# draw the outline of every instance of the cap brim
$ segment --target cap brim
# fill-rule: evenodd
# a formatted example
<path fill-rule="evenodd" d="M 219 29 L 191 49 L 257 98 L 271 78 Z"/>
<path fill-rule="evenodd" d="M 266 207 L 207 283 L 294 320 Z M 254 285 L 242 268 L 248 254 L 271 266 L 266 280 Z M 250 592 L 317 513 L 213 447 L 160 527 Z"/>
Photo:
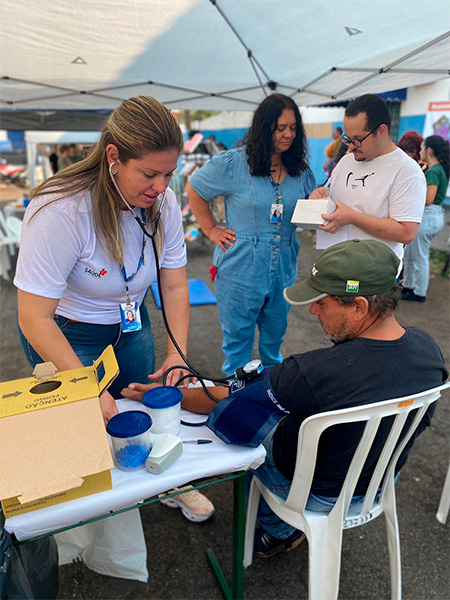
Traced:
<path fill-rule="evenodd" d="M 308 280 L 306 280 L 284 289 L 283 294 L 285 300 L 292 305 L 308 305 L 325 297 L 329 294 L 320 292 L 309 285 Z"/>

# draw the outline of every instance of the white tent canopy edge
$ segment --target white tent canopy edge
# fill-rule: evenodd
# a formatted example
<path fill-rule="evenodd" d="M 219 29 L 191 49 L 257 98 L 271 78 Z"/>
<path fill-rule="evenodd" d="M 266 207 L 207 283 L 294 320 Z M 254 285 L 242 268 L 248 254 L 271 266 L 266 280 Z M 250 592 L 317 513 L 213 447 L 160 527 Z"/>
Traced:
<path fill-rule="evenodd" d="M 125 11 L 122 0 L 105 0 L 100 3 L 81 0 L 75 4 L 42 0 L 38 3 L 2 0 L 2 21 L 0 27 L 0 49 L 4 57 L 0 101 L 2 117 L 54 110 L 68 122 L 82 111 L 111 111 L 125 98 L 142 94 L 151 95 L 173 109 L 253 110 L 265 96 L 275 90 L 293 97 L 300 106 L 429 83 L 448 76 L 450 33 L 447 29 L 448 0 L 431 0 L 424 9 L 422 0 L 382 0 L 360 3 L 348 0 L 331 3 L 324 0 L 311 0 L 307 3 L 290 0 L 130 0 Z"/>

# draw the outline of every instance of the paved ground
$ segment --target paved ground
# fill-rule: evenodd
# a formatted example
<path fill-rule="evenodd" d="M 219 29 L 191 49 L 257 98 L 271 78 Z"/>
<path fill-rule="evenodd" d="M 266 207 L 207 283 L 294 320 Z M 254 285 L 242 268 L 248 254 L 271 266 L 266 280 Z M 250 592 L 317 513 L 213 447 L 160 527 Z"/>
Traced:
<path fill-rule="evenodd" d="M 193 524 L 185 520 L 180 512 L 156 504 L 145 508 L 141 512 L 147 542 L 149 578 L 148 584 L 96 575 L 81 563 L 60 567 L 60 599 L 217 599 L 221 597 L 206 563 L 205 548 L 214 548 L 227 576 L 231 571 L 232 483 L 225 483 L 211 487 L 207 493 L 216 506 L 216 516 L 204 524 Z M 449 393 L 440 402 L 431 428 L 419 439 L 397 485 L 397 492 L 402 551 L 403 577 L 403 598 L 413 600 L 445 599 L 450 597 L 450 583 L 448 571 L 450 549 L 448 527 L 438 523 L 435 516 L 449 460 Z M 389 571 L 384 516 L 365 526 L 348 531 L 344 534 L 340 594 L 341 599 L 378 599 L 390 597 Z M 267 560 L 257 559 L 245 575 L 246 599 L 282 599 L 307 598 L 307 568 L 308 550 L 306 542 L 294 552 Z M 446 360 L 450 365 L 449 326 L 449 279 L 433 274 L 426 304 L 404 303 L 397 314 L 402 324 L 422 327 L 430 332 L 440 345 Z M 189 346 L 189 356 L 193 364 L 207 374 L 219 376 L 222 359 L 220 327 L 215 306 L 192 307 Z M 15 291 L 11 283 L 1 281 L 1 347 L 0 380 L 29 376 L 30 369 L 23 356 L 17 335 Z M 282 348 L 284 355 L 310 350 L 327 344 L 316 321 L 306 309 L 294 308 L 290 314 L 288 331 Z M 188 277 L 203 279 L 214 289 L 208 278 L 208 267 L 211 263 L 212 248 L 203 249 L 192 246 L 189 250 Z M 307 232 L 301 232 L 302 247 L 299 264 L 301 277 L 308 273 L 316 256 L 311 235 Z M 164 332 L 161 316 L 151 296 L 148 300 L 157 346 L 162 347 Z"/>

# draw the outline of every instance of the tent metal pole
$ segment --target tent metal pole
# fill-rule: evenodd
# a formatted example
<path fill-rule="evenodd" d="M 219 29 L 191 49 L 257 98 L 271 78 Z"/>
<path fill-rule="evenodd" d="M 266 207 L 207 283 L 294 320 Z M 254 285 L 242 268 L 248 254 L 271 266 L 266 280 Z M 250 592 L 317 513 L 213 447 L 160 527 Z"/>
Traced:
<path fill-rule="evenodd" d="M 310 86 L 326 77 L 336 69 L 332 67 L 317 77 L 312 80 L 308 81 L 304 86 L 297 88 L 296 92 L 295 92 L 290 96 L 293 97 L 299 93 L 302 93 L 306 91 L 309 91 L 309 86 Z M 321 93 L 320 95 L 322 95 L 328 98 L 330 97 L 330 95 Z"/>
<path fill-rule="evenodd" d="M 254 70 L 264 94 L 267 96 L 267 93 L 258 73 L 255 66 L 256 65 L 263 74 L 267 81 L 271 81 L 271 79 L 254 56 L 252 51 L 248 47 L 243 40 L 237 31 L 226 16 L 223 11 L 219 6 L 217 0 L 209 0 L 217 10 L 241 44 L 245 49 L 250 62 Z"/>
<path fill-rule="evenodd" d="M 443 34 L 414 50 L 394 61 L 365 78 L 351 85 L 335 94 L 332 98 L 336 98 L 352 89 L 354 89 L 372 79 L 390 71 L 397 65 L 403 62 L 438 43 L 442 41 L 450 36 L 450 31 L 448 31 Z"/>
<path fill-rule="evenodd" d="M 448 74 L 448 69 L 419 69 L 421 68 L 413 69 L 407 69 L 409 68 L 399 69 L 394 67 L 389 70 L 392 73 L 409 73 L 442 74 Z M 350 68 L 336 67 L 334 71 L 345 72 L 365 72 L 370 73 L 379 72 L 379 69 L 373 68 Z"/>
<path fill-rule="evenodd" d="M 332 99 L 336 99 L 347 92 L 348 91 L 358 87 L 360 85 L 376 77 L 380 74 L 380 71 L 377 71 L 360 80 L 332 95 L 331 97 Z"/>
<path fill-rule="evenodd" d="M 70 88 L 51 84 L 39 83 L 34 81 L 18 78 L 7 76 L 2 76 L 1 79 L 5 81 L 9 81 L 19 83 L 23 83 L 40 87 L 45 87 L 51 89 L 55 89 L 75 93 L 79 93 L 79 92 Z"/>
<path fill-rule="evenodd" d="M 383 70 L 387 71 L 391 69 L 397 65 L 427 49 L 449 37 L 450 37 L 450 31 L 448 31 L 443 34 L 407 54 L 386 66 Z"/>
<path fill-rule="evenodd" d="M 250 105 L 254 107 L 258 107 L 258 102 L 251 101 L 238 98 L 229 97 L 219 93 L 206 93 L 202 95 L 184 98 L 180 98 L 173 100 L 162 101 L 163 104 L 167 106 L 168 105 L 173 104 L 195 100 L 199 99 L 208 98 L 212 96 L 216 98 L 220 98 Z"/>
<path fill-rule="evenodd" d="M 90 94 L 94 93 L 113 90 L 122 89 L 129 87 L 132 87 L 149 85 L 182 91 L 203 95 L 209 95 L 209 92 L 202 90 L 193 89 L 159 82 L 151 80 L 146 80 L 146 81 L 135 83 L 130 83 L 121 85 L 95 89 L 89 91 Z"/>

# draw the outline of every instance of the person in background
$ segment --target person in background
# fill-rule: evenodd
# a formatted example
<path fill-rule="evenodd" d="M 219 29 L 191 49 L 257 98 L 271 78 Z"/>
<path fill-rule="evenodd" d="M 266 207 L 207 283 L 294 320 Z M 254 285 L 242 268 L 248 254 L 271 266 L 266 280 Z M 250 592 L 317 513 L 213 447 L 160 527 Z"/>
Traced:
<path fill-rule="evenodd" d="M 428 167 L 426 162 L 422 161 L 420 157 L 421 145 L 423 141 L 423 137 L 415 131 L 411 130 L 406 132 L 402 136 L 396 145 L 405 152 L 418 163 L 422 171 L 425 173 Z"/>
<path fill-rule="evenodd" d="M 404 133 L 396 145 L 418 163 L 420 164 L 420 157 L 421 145 L 423 141 L 423 137 L 417 132 L 413 130 Z"/>
<path fill-rule="evenodd" d="M 49 155 L 49 159 L 53 175 L 54 174 L 55 174 L 59 171 L 58 164 L 58 156 L 57 151 L 58 153 L 58 147 L 57 145 L 53 145 L 51 154 Z"/>
<path fill-rule="evenodd" d="M 82 154 L 78 151 L 77 145 L 73 143 L 72 142 L 69 146 L 68 151 L 68 156 L 71 162 L 71 164 L 74 164 L 83 160 L 83 158 Z"/>
<path fill-rule="evenodd" d="M 430 245 L 433 238 L 444 226 L 444 210 L 442 206 L 445 197 L 449 182 L 450 161 L 449 156 L 449 142 L 436 135 L 425 138 L 421 145 L 420 157 L 428 166 L 425 176 L 427 186 L 426 197 L 426 203 L 421 224 L 416 237 L 405 249 L 403 279 L 403 288 L 402 299 L 408 301 L 425 302 L 429 280 L 429 257 Z"/>
<path fill-rule="evenodd" d="M 345 142 L 341 141 L 337 153 L 335 157 L 332 161 L 332 165 L 330 167 L 329 172 L 330 176 L 336 166 L 343 157 L 344 156 L 350 152 L 349 147 Z M 324 183 L 324 188 L 326 185 L 328 180 Z"/>
<path fill-rule="evenodd" d="M 72 165 L 72 161 L 68 155 L 69 150 L 69 146 L 65 144 L 63 144 L 59 146 L 58 166 L 58 171 L 60 171 Z"/>
<path fill-rule="evenodd" d="M 329 177 L 333 169 L 337 163 L 336 158 L 340 148 L 342 137 L 343 131 L 341 127 L 336 127 L 332 133 L 333 141 L 328 144 L 325 150 L 325 152 L 327 159 L 323 166 L 327 179 Z"/>
<path fill-rule="evenodd" d="M 306 198 L 315 186 L 315 180 L 307 162 L 307 141 L 298 107 L 292 99 L 280 94 L 272 94 L 265 99 L 255 111 L 252 124 L 245 138 L 246 147 L 219 153 L 192 176 L 187 186 L 188 199 L 198 223 L 207 237 L 216 244 L 214 256 L 218 310 L 223 333 L 224 371 L 228 376 L 251 359 L 256 326 L 259 330 L 259 356 L 266 367 L 282 362 L 280 347 L 287 327 L 288 305 L 283 301 L 282 290 L 296 281 L 298 255 L 300 244 L 291 218 L 298 198 Z M 217 226 L 209 203 L 215 198 L 223 195 L 225 199 L 226 227 Z M 276 208 L 282 216 L 281 222 L 270 222 Z"/>
<path fill-rule="evenodd" d="M 230 387 L 209 388 L 219 403 L 212 401 L 201 388 L 184 389 L 182 406 L 188 410 L 211 415 L 208 422 L 211 429 L 224 439 L 243 444 L 260 436 L 267 451 L 265 462 L 253 472 L 270 490 L 285 500 L 288 496 L 295 469 L 299 428 L 308 417 L 323 412 L 368 404 L 418 393 L 440 385 L 449 377 L 441 351 L 433 339 L 422 329 L 401 326 L 393 314 L 400 301 L 400 287 L 395 283 L 400 260 L 387 245 L 375 240 L 353 240 L 334 245 L 320 255 L 307 279 L 283 291 L 286 301 L 294 305 L 309 307 L 310 314 L 318 318 L 327 338 L 333 340 L 333 346 L 293 355 L 254 378 L 236 382 Z M 329 428 L 321 437 L 311 490 L 306 509 L 329 514 L 337 500 L 349 466 L 362 434 L 362 425 L 357 423 Z M 262 498 L 258 513 L 260 528 L 255 534 L 254 550 L 259 557 L 265 558 L 295 549 L 304 539 L 304 534 L 276 516 Z M 396 468 L 396 476 L 405 463 L 416 438 L 429 426 L 436 407 L 434 403 L 428 410 L 400 456 Z M 362 471 L 351 504 L 362 502 L 373 471 L 373 461 L 368 460 Z M 383 418 L 375 439 L 375 454 L 389 434 L 392 421 Z M 124 396 L 137 401 L 151 386 L 135 383 L 121 392 Z M 241 415 L 246 413 L 255 417 L 242 425 Z M 348 280 L 356 281 L 357 285 L 349 288 Z"/>
<path fill-rule="evenodd" d="M 399 257 L 403 257 L 403 245 L 411 242 L 416 235 L 422 216 L 425 203 L 425 181 L 420 167 L 391 141 L 389 131 L 391 122 L 387 105 L 383 99 L 373 94 L 366 94 L 350 102 L 345 110 L 344 123 L 345 134 L 341 139 L 348 144 L 350 152 L 339 161 L 326 185 L 313 191 L 309 198 L 314 199 L 330 196 L 338 208 L 331 214 L 322 216 L 328 223 L 317 230 L 317 249 L 323 249 L 347 239 L 377 239 L 389 245 Z"/>

